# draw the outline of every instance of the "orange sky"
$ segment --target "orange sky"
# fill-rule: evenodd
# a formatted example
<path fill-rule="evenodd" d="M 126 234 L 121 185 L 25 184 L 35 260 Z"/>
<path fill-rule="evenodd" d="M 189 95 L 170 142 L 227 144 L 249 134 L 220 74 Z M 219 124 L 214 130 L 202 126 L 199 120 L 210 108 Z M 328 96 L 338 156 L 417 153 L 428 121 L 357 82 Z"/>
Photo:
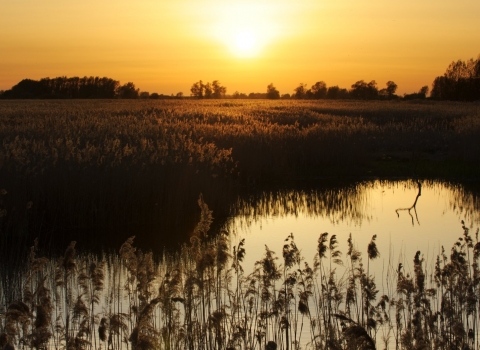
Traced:
<path fill-rule="evenodd" d="M 451 60 L 475 58 L 480 54 L 480 0 L 434 0 L 413 1 L 367 0 L 254 0 L 233 1 L 227 0 L 128 0 L 103 1 L 81 0 L 0 0 L 0 89 L 8 89 L 24 78 L 39 79 L 43 77 L 70 76 L 106 76 L 124 82 L 132 81 L 143 91 L 171 94 L 181 91 L 188 96 L 193 82 L 218 80 L 227 87 L 227 92 L 264 92 L 271 81 L 282 93 L 290 93 L 301 82 L 311 85 L 317 81 L 348 88 L 357 80 L 376 80 L 381 89 L 389 79 L 398 83 L 398 94 L 414 92 L 424 85 L 431 85 L 435 76 L 442 75 Z"/>

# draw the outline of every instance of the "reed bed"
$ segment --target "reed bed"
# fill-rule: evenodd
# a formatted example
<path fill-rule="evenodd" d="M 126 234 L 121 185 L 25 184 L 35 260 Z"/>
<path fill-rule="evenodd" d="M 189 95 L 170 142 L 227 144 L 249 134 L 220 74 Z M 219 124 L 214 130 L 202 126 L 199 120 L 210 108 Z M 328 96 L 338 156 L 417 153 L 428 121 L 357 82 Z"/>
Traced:
<path fill-rule="evenodd" d="M 402 156 L 409 162 L 430 154 L 437 157 L 467 162 L 478 158 L 479 104 L 383 101 L 316 101 L 262 101 L 222 102 L 214 101 L 52 101 L 4 101 L 0 107 L 1 169 L 23 175 L 40 175 L 52 169 L 91 170 L 97 169 L 121 171 L 136 170 L 173 164 L 192 163 L 197 171 L 207 168 L 214 177 L 223 175 L 222 171 L 253 180 L 276 179 L 290 175 L 319 175 L 331 172 L 327 167 L 332 167 L 335 171 L 356 169 L 361 174 L 377 157 Z"/>
<path fill-rule="evenodd" d="M 217 100 L 207 101 L 77 101 L 4 101 L 0 105 L 0 263 L 12 272 L 22 266 L 26 252 L 34 238 L 39 238 L 42 249 L 64 247 L 72 240 L 98 248 L 118 246 L 130 236 L 138 233 L 136 243 L 141 246 L 165 246 L 177 248 L 195 228 L 197 218 L 195 202 L 200 191 L 219 217 L 228 217 L 238 195 L 246 188 L 255 192 L 264 188 L 308 179 L 319 182 L 326 178 L 344 176 L 354 180 L 364 176 L 435 176 L 478 177 L 480 153 L 480 123 L 478 103 L 466 103 L 375 101 L 248 101 Z"/>
<path fill-rule="evenodd" d="M 246 273 L 241 265 L 246 253 L 243 240 L 233 246 L 226 231 L 209 238 L 212 212 L 200 196 L 200 219 L 188 243 L 176 255 L 167 255 L 157 262 L 153 252 L 144 252 L 134 247 L 134 237 L 129 238 L 121 247 L 118 254 L 98 256 L 76 254 L 76 242 L 70 243 L 62 257 L 55 259 L 39 257 L 37 245 L 32 246 L 27 266 L 17 279 L 21 293 L 17 300 L 8 300 L 5 284 L 0 290 L 0 348 L 52 349 L 326 349 L 479 349 L 478 334 L 480 286 L 479 271 L 480 246 L 477 230 L 473 237 L 468 227 L 462 226 L 463 232 L 449 254 L 443 250 L 433 265 L 428 267 L 420 251 L 413 258 L 413 271 L 406 271 L 402 265 L 388 267 L 380 282 L 383 286 L 381 293 L 375 279 L 370 272 L 380 257 L 375 235 L 367 246 L 360 250 L 349 237 L 346 255 L 339 251 L 336 236 L 323 232 L 318 239 L 316 256 L 311 264 L 304 261 L 291 233 L 286 239 L 280 257 L 266 246 L 264 255 L 256 263 L 252 272 Z"/>
<path fill-rule="evenodd" d="M 2 346 L 11 342 L 37 348 L 56 347 L 143 347 L 145 334 L 152 336 L 154 347 L 177 348 L 265 348 L 270 340 L 285 348 L 294 348 L 306 338 L 300 330 L 302 321 L 311 334 L 309 346 L 331 348 L 336 344 L 345 347 L 338 314 L 354 321 L 342 320 L 346 326 L 359 325 L 372 337 L 372 330 L 367 325 L 373 307 L 364 307 L 354 315 L 332 302 L 326 309 L 324 297 L 339 298 L 344 280 L 335 278 L 321 261 L 310 269 L 316 273 L 316 292 L 310 279 L 303 282 L 303 302 L 308 299 L 308 313 L 300 312 L 296 306 L 300 298 L 298 282 L 289 277 L 307 267 L 285 261 L 281 270 L 276 264 L 273 251 L 267 251 L 254 273 L 247 276 L 241 272 L 241 258 L 229 252 L 219 261 L 221 234 L 216 242 L 206 240 L 206 229 L 198 229 L 195 201 L 201 191 L 219 217 L 227 217 L 238 194 L 245 188 L 256 189 L 267 185 L 337 176 L 448 176 L 475 177 L 479 174 L 480 144 L 479 104 L 383 101 L 142 101 L 5 101 L 0 104 L 0 249 L 2 316 Z M 154 264 L 147 276 L 139 277 L 153 258 L 131 248 L 130 259 L 122 264 L 112 262 L 126 258 L 65 258 L 56 266 L 32 255 L 29 270 L 25 272 L 25 249 L 37 237 L 42 251 L 54 252 L 76 239 L 81 249 L 119 246 L 128 236 L 138 233 L 135 243 L 141 246 L 177 246 L 193 237 L 194 242 L 179 255 L 158 265 Z M 100 286 L 90 285 L 101 269 L 110 295 L 108 301 L 97 302 Z M 362 304 L 368 278 L 355 277 L 357 311 Z M 168 281 L 167 300 L 160 299 L 159 281 Z M 313 316 L 312 295 L 316 295 L 316 308 L 323 313 Z M 124 297 L 128 278 L 129 303 Z M 101 324 L 106 334 L 95 331 Z M 412 316 L 404 318 L 405 329 Z M 361 267 L 351 266 L 353 275 Z M 71 244 L 69 256 L 76 250 Z"/>
<path fill-rule="evenodd" d="M 201 191 L 219 217 L 228 215 L 231 202 L 243 187 L 280 186 L 287 183 L 341 176 L 352 178 L 379 176 L 432 177 L 478 177 L 480 153 L 480 129 L 479 104 L 463 103 L 387 101 L 248 101 L 222 100 L 200 101 L 191 100 L 173 101 L 84 101 L 4 100 L 0 105 L 0 188 L 8 192 L 1 197 L 0 210 L 9 214 L 0 217 L 2 233 L 19 236 L 26 235 L 28 243 L 41 232 L 61 232 L 65 240 L 55 243 L 62 246 L 87 234 L 99 246 L 118 236 L 117 246 L 139 229 L 150 232 L 191 232 L 195 226 L 195 201 Z M 40 237 L 41 245 L 51 241 L 49 233 Z"/>

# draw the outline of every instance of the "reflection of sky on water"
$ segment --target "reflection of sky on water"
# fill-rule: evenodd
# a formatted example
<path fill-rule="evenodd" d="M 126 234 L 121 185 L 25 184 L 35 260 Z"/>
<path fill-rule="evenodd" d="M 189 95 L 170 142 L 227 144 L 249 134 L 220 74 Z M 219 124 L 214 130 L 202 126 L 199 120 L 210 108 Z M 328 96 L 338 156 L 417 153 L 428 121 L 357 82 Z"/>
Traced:
<path fill-rule="evenodd" d="M 380 259 L 374 262 L 373 274 L 381 274 L 384 267 L 390 264 L 396 267 L 400 261 L 408 271 L 412 271 L 412 262 L 417 249 L 423 253 L 427 265 L 431 265 L 443 244 L 448 256 L 451 247 L 462 234 L 461 220 L 465 220 L 467 227 L 471 227 L 471 234 L 475 240 L 475 233 L 480 222 L 480 205 L 478 197 L 457 186 L 436 182 L 423 182 L 421 195 L 418 199 L 416 206 L 418 222 L 414 210 L 401 210 L 397 214 L 396 209 L 412 207 L 418 192 L 417 183 L 410 181 L 384 182 L 377 181 L 358 185 L 345 190 L 339 189 L 324 193 L 291 193 L 281 199 L 269 194 L 257 201 L 258 206 L 243 209 L 243 214 L 235 218 L 230 227 L 233 245 L 242 238 L 246 239 L 246 256 L 244 267 L 246 273 L 251 272 L 255 261 L 263 256 L 266 245 L 277 254 L 279 264 L 283 261 L 281 254 L 284 240 L 290 233 L 294 234 L 296 243 L 308 263 L 312 266 L 319 235 L 324 232 L 336 235 L 344 258 L 347 250 L 347 240 L 350 233 L 358 250 L 363 254 L 365 264 L 367 246 L 373 235 L 377 235 L 377 245 L 381 254 Z"/>

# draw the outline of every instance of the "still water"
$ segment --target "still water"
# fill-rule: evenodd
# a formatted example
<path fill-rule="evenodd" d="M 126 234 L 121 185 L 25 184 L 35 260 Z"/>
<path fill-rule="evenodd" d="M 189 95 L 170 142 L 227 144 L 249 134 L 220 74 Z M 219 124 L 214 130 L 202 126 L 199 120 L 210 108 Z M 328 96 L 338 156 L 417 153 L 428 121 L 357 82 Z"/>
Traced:
<path fill-rule="evenodd" d="M 379 292 L 377 298 L 382 295 L 395 296 L 398 265 L 402 264 L 404 273 L 414 275 L 413 258 L 419 250 L 424 260 L 423 268 L 428 278 L 433 271 L 436 259 L 443 249 L 448 257 L 452 247 L 464 233 L 462 226 L 467 227 L 475 243 L 478 239 L 478 228 L 480 224 L 480 197 L 478 191 L 470 189 L 466 186 L 439 181 L 378 181 L 359 182 L 350 186 L 313 190 L 267 192 L 239 200 L 236 206 L 237 214 L 229 224 L 233 245 L 245 239 L 246 256 L 244 266 L 246 274 L 254 270 L 255 262 L 261 259 L 265 253 L 265 245 L 276 253 L 278 264 L 283 263 L 282 250 L 286 238 L 292 233 L 305 262 L 312 266 L 317 252 L 319 235 L 327 231 L 330 237 L 336 234 L 345 266 L 335 265 L 337 279 L 345 281 L 347 277 L 346 263 L 347 241 L 350 235 L 357 250 L 361 251 L 365 265 L 367 261 L 367 246 L 375 235 L 380 257 L 370 263 L 369 274 L 375 278 Z M 375 339 L 378 347 L 395 348 L 395 341 L 390 327 L 378 327 Z M 303 329 L 301 346 L 309 349 L 308 334 L 310 329 L 308 325 Z"/>
<path fill-rule="evenodd" d="M 263 257 L 266 245 L 277 254 L 279 264 L 283 263 L 282 250 L 285 238 L 292 234 L 306 262 L 312 266 L 319 235 L 326 232 L 337 237 L 344 258 L 350 233 L 358 250 L 366 257 L 367 246 L 374 235 L 381 256 L 371 264 L 368 274 L 374 275 L 379 291 L 377 298 L 385 293 L 394 298 L 396 288 L 394 283 L 389 286 L 387 282 L 398 264 L 403 263 L 406 273 L 413 270 L 413 256 L 419 249 L 423 254 L 426 272 L 430 270 L 443 245 L 448 255 L 450 248 L 463 233 L 462 222 L 469 228 L 475 242 L 476 231 L 480 224 L 480 195 L 473 184 L 462 185 L 436 181 L 410 181 L 376 181 L 358 182 L 345 186 L 326 186 L 300 190 L 262 191 L 239 197 L 231 209 L 233 214 L 224 225 L 230 233 L 231 248 L 245 238 L 246 258 L 242 265 L 246 275 L 253 271 L 255 262 Z M 166 259 L 158 265 L 132 249 L 125 260 L 136 262 L 127 264 L 114 254 L 99 256 L 80 253 L 76 263 L 72 254 L 66 254 L 59 264 L 53 259 L 47 262 L 41 275 L 20 276 L 17 290 L 13 290 L 15 279 L 0 284 L 0 324 L 6 323 L 7 307 L 21 295 L 22 281 L 31 281 L 22 287 L 35 286 L 34 279 L 38 277 L 39 286 L 46 284 L 51 291 L 52 323 L 58 326 L 52 337 L 47 339 L 46 343 L 64 344 L 64 334 L 73 334 L 82 328 L 81 317 L 73 316 L 70 330 L 67 320 L 79 305 L 95 298 L 85 299 L 85 291 L 89 290 L 98 299 L 98 304 L 90 303 L 92 321 L 87 332 L 78 331 L 77 337 L 91 349 L 106 345 L 106 340 L 95 337 L 98 321 L 112 325 L 117 317 L 125 326 L 111 334 L 113 341 L 108 348 L 127 349 L 131 345 L 129 340 L 138 324 L 136 311 L 142 304 L 142 300 L 151 300 L 146 325 L 167 336 L 154 338 L 163 346 L 175 343 L 171 348 L 187 348 L 186 344 L 192 344 L 193 348 L 204 348 L 205 340 L 218 341 L 222 338 L 206 330 L 223 329 L 227 337 L 240 324 L 238 320 L 248 320 L 248 332 L 244 334 L 245 348 L 263 349 L 265 344 L 255 341 L 257 332 L 264 332 L 264 341 L 273 339 L 283 342 L 284 332 L 279 318 L 271 310 L 281 304 L 275 303 L 267 307 L 269 298 L 260 301 L 260 282 L 251 284 L 248 279 L 227 278 L 227 272 L 212 269 L 214 288 L 201 288 L 200 282 L 189 284 L 185 281 L 203 281 L 205 274 L 199 272 L 200 262 L 215 249 L 189 250 L 196 258 Z M 297 303 L 291 309 L 292 335 L 303 349 L 314 348 L 314 343 L 322 334 L 320 322 L 315 326 L 297 312 Z M 375 338 L 379 346 L 381 341 L 388 348 L 394 348 L 396 323 L 377 328 Z M 87 285 L 92 278 L 84 278 L 98 267 L 102 272 L 102 287 L 94 290 Z M 311 296 L 308 301 L 311 312 L 317 320 L 322 320 L 323 309 Z M 279 281 L 265 288 L 278 297 L 283 287 Z M 470 329 L 472 322 L 480 322 L 479 314 L 466 318 L 465 329 Z M 270 324 L 263 324 L 257 315 L 268 311 Z M 214 323 L 214 316 L 221 320 L 230 319 L 231 323 Z M 255 305 L 255 308 L 235 309 L 239 305 Z M 32 314 L 28 311 L 27 328 L 36 323 L 29 322 Z M 336 276 L 344 281 L 341 266 Z M 337 309 L 345 309 L 343 296 Z M 66 266 L 74 266 L 69 272 L 61 270 Z M 189 293 L 193 293 L 192 301 L 188 302 Z M 343 294 L 346 286 L 339 284 Z M 318 285 L 312 293 L 318 295 Z M 231 260 L 224 266 L 231 267 Z M 236 276 L 231 269 L 230 276 Z"/>
<path fill-rule="evenodd" d="M 358 250 L 365 256 L 368 244 L 374 234 L 381 256 L 376 263 L 378 266 L 374 273 L 381 273 L 386 264 L 396 266 L 401 262 L 408 270 L 418 249 L 422 252 L 427 266 L 432 263 L 443 247 L 447 253 L 459 237 L 463 235 L 462 219 L 475 240 L 475 232 L 480 225 L 480 202 L 478 192 L 471 191 L 460 185 L 438 181 L 406 181 L 374 181 L 359 183 L 348 187 L 325 190 L 314 190 L 271 192 L 241 200 L 237 204 L 237 214 L 229 225 L 234 245 L 245 237 L 246 249 L 245 271 L 251 271 L 256 260 L 260 259 L 265 251 L 265 244 L 271 250 L 275 251 L 281 262 L 284 239 L 292 232 L 296 243 L 306 261 L 311 265 L 317 250 L 317 242 L 321 233 L 327 232 L 331 235 L 336 235 L 344 258 L 347 248 L 347 240 L 350 234 Z"/>

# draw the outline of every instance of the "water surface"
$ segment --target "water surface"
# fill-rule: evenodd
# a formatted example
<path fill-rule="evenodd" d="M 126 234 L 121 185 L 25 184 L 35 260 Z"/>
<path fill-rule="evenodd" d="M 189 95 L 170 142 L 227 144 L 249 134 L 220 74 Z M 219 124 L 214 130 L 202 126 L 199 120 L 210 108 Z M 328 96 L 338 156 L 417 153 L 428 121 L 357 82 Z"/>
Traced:
<path fill-rule="evenodd" d="M 236 205 L 237 214 L 230 224 L 229 229 L 233 234 L 233 243 L 245 238 L 246 242 L 246 272 L 252 269 L 255 261 L 261 258 L 265 250 L 265 246 L 276 252 L 280 262 L 285 237 L 292 233 L 307 262 L 311 264 L 317 249 L 317 241 L 321 233 L 327 232 L 331 235 L 336 235 L 344 258 L 347 248 L 347 240 L 350 234 L 358 250 L 365 256 L 368 244 L 376 234 L 376 242 L 381 255 L 382 267 L 385 261 L 395 265 L 401 262 L 408 269 L 416 252 L 420 249 L 428 265 L 440 253 L 443 245 L 447 253 L 459 237 L 463 235 L 462 219 L 474 238 L 480 222 L 480 204 L 478 192 L 472 191 L 461 185 L 438 181 L 384 181 L 375 180 L 355 184 L 346 187 L 316 190 L 266 192 L 239 200 Z"/>

